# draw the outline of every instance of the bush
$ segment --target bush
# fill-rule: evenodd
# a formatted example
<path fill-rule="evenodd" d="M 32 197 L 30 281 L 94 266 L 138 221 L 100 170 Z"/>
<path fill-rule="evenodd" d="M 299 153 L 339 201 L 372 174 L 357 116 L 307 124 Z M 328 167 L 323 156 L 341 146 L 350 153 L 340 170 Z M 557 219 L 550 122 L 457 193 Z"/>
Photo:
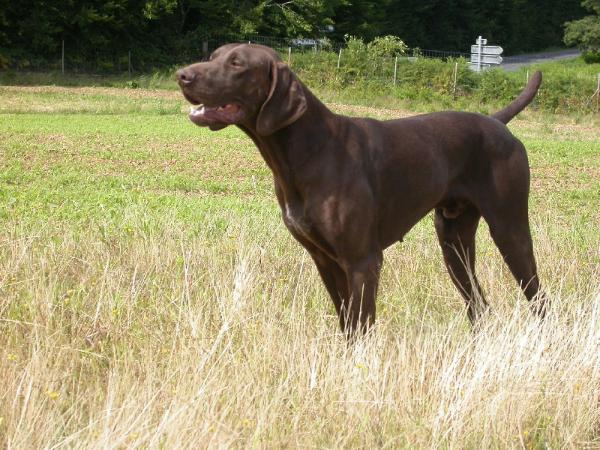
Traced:
<path fill-rule="evenodd" d="M 584 52 L 582 55 L 584 61 L 588 64 L 596 64 L 600 63 L 600 52 L 588 51 L 589 52 Z"/>
<path fill-rule="evenodd" d="M 404 42 L 395 36 L 387 36 L 379 37 L 366 44 L 362 39 L 352 36 L 346 36 L 346 47 L 343 51 L 341 69 L 346 77 L 367 76 L 387 76 L 393 72 L 394 60 L 395 57 L 405 55 L 408 48 Z"/>
<path fill-rule="evenodd" d="M 472 71 L 464 58 L 452 59 L 445 61 L 420 57 L 416 58 L 398 58 L 396 85 L 393 84 L 394 72 L 394 57 L 375 57 L 372 45 L 353 37 L 347 37 L 347 47 L 342 52 L 341 66 L 337 69 L 338 53 L 331 51 L 293 53 L 292 58 L 292 68 L 308 86 L 319 91 L 330 100 L 366 103 L 382 102 L 390 107 L 401 106 L 417 110 L 448 109 L 464 109 L 484 112 L 501 108 L 512 101 L 523 89 L 526 79 L 525 70 L 517 72 L 507 72 L 501 69 L 491 69 L 480 74 Z M 539 67 L 544 73 L 544 82 L 531 107 L 550 112 L 566 113 L 591 111 L 589 99 L 596 86 L 595 75 L 600 72 L 600 65 L 585 64 L 581 58 L 557 63 L 546 63 Z M 458 70 L 456 90 L 454 88 L 454 75 L 455 63 Z M 535 67 L 529 69 L 532 74 Z"/>
<path fill-rule="evenodd" d="M 514 99 L 519 93 L 524 86 L 518 83 L 514 78 L 510 77 L 508 73 L 501 69 L 491 69 L 483 72 L 480 76 L 479 85 L 477 91 L 477 98 L 484 103 L 494 103 L 499 101 L 503 103 L 508 103 Z"/>
<path fill-rule="evenodd" d="M 8 58 L 1 54 L 0 55 L 0 70 L 3 70 L 8 68 L 10 62 Z"/>
<path fill-rule="evenodd" d="M 377 37 L 367 45 L 367 47 L 369 54 L 375 57 L 388 57 L 388 58 L 405 55 L 409 47 L 399 38 L 397 36 L 387 35 L 388 36 Z"/>

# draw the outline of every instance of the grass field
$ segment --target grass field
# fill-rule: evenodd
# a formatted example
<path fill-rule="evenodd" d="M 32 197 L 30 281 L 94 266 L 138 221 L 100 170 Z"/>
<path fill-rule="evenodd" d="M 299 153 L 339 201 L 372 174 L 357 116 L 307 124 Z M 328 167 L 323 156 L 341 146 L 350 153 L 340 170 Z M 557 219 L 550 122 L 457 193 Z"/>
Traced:
<path fill-rule="evenodd" d="M 404 242 L 387 250 L 378 305 L 378 326 L 371 337 L 350 348 L 337 330 L 337 318 L 308 256 L 283 228 L 272 190 L 271 175 L 250 140 L 232 126 L 216 134 L 192 125 L 183 112 L 188 108 L 177 92 L 107 88 L 0 87 L 0 446 L 7 448 L 201 448 L 205 447 L 320 448 L 599 448 L 600 440 L 600 124 L 597 116 L 572 118 L 525 113 L 510 126 L 528 147 L 532 172 L 530 215 L 540 276 L 553 301 L 551 316 L 542 324 L 535 321 L 483 225 L 479 229 L 477 270 L 493 309 L 478 333 L 470 331 L 462 300 L 446 275 L 429 215 L 410 232 Z M 337 112 L 383 118 L 405 116 L 410 112 L 332 104 Z"/>

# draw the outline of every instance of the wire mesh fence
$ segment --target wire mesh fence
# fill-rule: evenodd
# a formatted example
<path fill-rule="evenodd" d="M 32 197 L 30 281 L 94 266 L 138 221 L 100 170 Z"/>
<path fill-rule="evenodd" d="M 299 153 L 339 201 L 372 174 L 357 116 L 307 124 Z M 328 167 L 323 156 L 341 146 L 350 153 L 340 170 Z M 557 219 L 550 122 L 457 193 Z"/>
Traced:
<path fill-rule="evenodd" d="M 404 49 L 393 56 L 374 54 L 367 45 L 350 45 L 323 39 L 278 38 L 256 35 L 200 36 L 185 48 L 159 56 L 144 53 L 143 49 L 113 49 L 109 52 L 85 52 L 74 43 L 63 41 L 58 47 L 58 55 L 44 58 L 23 58 L 13 61 L 13 69 L 33 71 L 52 71 L 65 74 L 110 75 L 133 78 L 144 74 L 158 72 L 170 74 L 174 67 L 207 59 L 213 50 L 226 43 L 241 42 L 266 45 L 278 51 L 281 57 L 308 85 L 336 89 L 352 88 L 376 91 L 385 95 L 403 95 L 409 97 L 448 96 L 452 99 L 468 96 L 475 97 L 482 103 L 514 98 L 527 82 L 528 73 L 517 73 L 509 76 L 493 72 L 477 75 L 468 70 L 469 53 L 415 48 Z M 586 70 L 573 70 L 566 66 L 562 72 L 559 67 L 546 74 L 542 90 L 536 100 L 544 109 L 554 111 L 598 111 L 600 83 L 600 75 Z"/>
<path fill-rule="evenodd" d="M 63 40 L 55 44 L 55 52 L 43 55 L 20 55 L 11 59 L 8 67 L 15 70 L 50 71 L 59 71 L 64 73 L 111 74 L 134 74 L 169 67 L 188 62 L 207 59 L 211 52 L 225 43 L 244 42 L 266 45 L 280 52 L 283 56 L 310 52 L 314 54 L 325 52 L 337 54 L 347 48 L 345 43 L 334 42 L 326 38 L 320 39 L 298 38 L 280 38 L 257 35 L 219 35 L 196 38 L 194 43 L 172 51 L 167 50 L 162 54 L 151 54 L 140 48 L 126 48 L 98 49 L 91 52 L 80 47 L 78 42 Z M 468 58 L 470 54 L 462 52 L 414 48 L 409 48 L 406 53 L 406 57 L 420 57 L 446 60 L 453 58 Z"/>

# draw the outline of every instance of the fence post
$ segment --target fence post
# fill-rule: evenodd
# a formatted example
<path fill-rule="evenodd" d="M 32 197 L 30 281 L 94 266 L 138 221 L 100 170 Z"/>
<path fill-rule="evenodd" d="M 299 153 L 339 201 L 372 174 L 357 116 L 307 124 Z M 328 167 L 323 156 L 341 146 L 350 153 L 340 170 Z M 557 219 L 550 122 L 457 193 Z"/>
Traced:
<path fill-rule="evenodd" d="M 61 61 L 61 69 L 63 76 L 65 73 L 65 42 L 63 38 L 62 42 Z"/>
<path fill-rule="evenodd" d="M 482 38 L 483 37 L 479 36 L 477 41 L 478 45 L 478 53 L 477 72 L 479 73 L 481 72 L 482 54 L 482 49 L 483 43 Z"/>
<path fill-rule="evenodd" d="M 398 57 L 396 54 L 394 66 L 393 84 L 395 86 L 396 86 L 397 76 L 397 67 Z"/>
<path fill-rule="evenodd" d="M 208 58 L 208 41 L 203 41 L 202 46 L 202 54 L 203 60 L 209 59 Z"/>
<path fill-rule="evenodd" d="M 131 59 L 131 50 L 129 50 L 128 53 L 128 74 L 131 79 L 132 72 Z"/>
<path fill-rule="evenodd" d="M 529 70 L 527 70 L 526 73 L 526 85 L 528 84 L 529 80 Z"/>
<path fill-rule="evenodd" d="M 598 73 L 597 78 L 597 88 L 593 96 L 594 97 L 595 96 L 596 105 L 596 109 L 597 111 L 599 106 L 600 100 L 600 73 Z"/>
<path fill-rule="evenodd" d="M 288 64 L 291 68 L 291 55 L 292 49 L 290 45 L 288 48 Z"/>
<path fill-rule="evenodd" d="M 338 56 L 337 69 L 341 68 L 340 67 L 341 58 L 342 52 L 342 47 L 341 49 L 340 47 Z"/>
<path fill-rule="evenodd" d="M 455 62 L 453 78 L 453 95 L 455 98 L 456 94 L 457 82 L 458 62 Z"/>

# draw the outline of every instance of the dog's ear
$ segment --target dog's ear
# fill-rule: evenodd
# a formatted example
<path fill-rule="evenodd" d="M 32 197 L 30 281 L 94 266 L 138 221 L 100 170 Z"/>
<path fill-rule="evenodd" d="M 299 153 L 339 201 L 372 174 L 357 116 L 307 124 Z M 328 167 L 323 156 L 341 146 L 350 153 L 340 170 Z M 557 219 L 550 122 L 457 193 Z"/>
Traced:
<path fill-rule="evenodd" d="M 267 98 L 260 110 L 257 119 L 256 129 L 259 134 L 265 136 L 270 135 L 282 128 L 289 125 L 299 119 L 305 112 L 307 108 L 307 103 L 303 88 L 298 80 L 286 64 L 282 62 L 271 61 L 271 84 L 269 93 Z"/>

